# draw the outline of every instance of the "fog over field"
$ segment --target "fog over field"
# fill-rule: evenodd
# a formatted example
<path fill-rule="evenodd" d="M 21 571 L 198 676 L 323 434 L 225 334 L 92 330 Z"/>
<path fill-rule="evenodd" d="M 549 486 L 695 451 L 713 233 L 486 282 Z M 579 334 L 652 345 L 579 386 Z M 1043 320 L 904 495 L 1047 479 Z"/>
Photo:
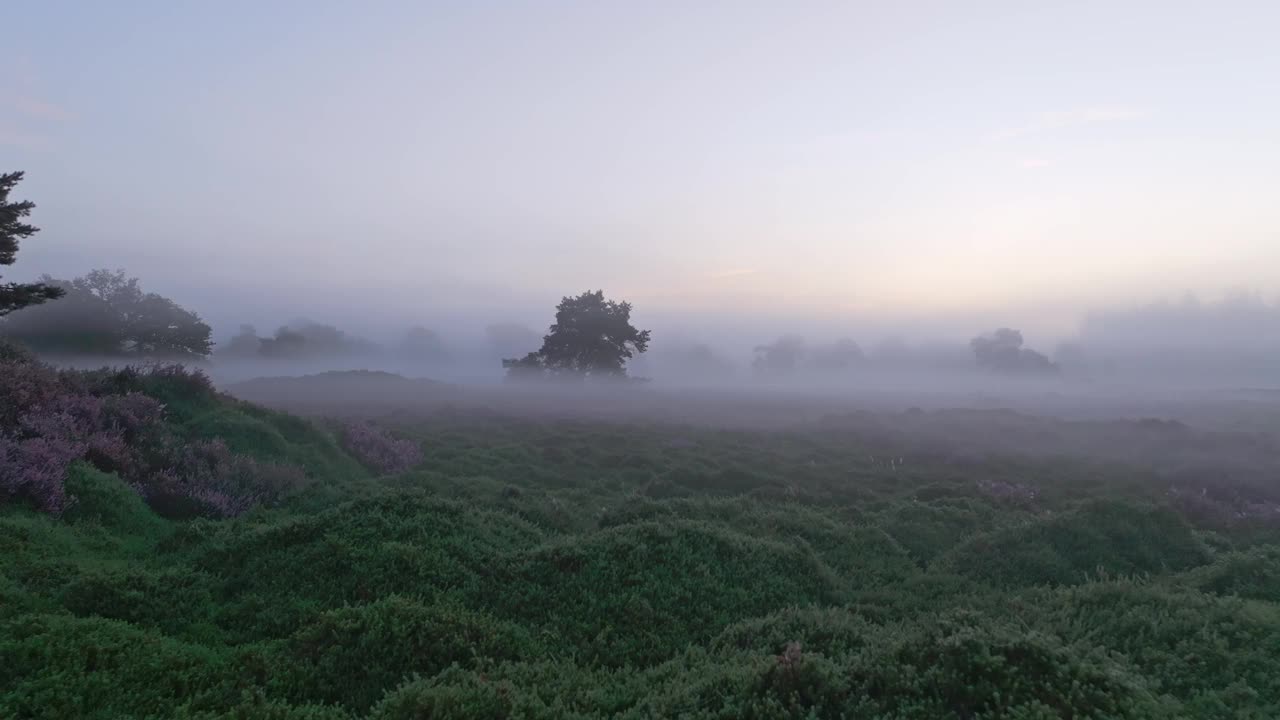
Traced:
<path fill-rule="evenodd" d="M 793 374 L 784 351 L 766 371 L 776 382 L 845 363 L 839 349 L 855 343 L 864 360 L 852 377 L 874 368 L 962 375 L 973 368 L 970 339 L 1010 327 L 1074 381 L 1204 387 L 1275 386 L 1280 330 L 1280 213 L 1271 190 L 1280 185 L 1279 61 L 1269 30 L 1280 18 L 1270 2 L 1170 8 L 1149 2 L 1031 9 L 1005 1 L 985 5 L 825 3 L 805 11 L 767 3 L 666 6 L 456 7 L 388 1 L 377 10 L 285 2 L 266 8 L 242 2 L 253 23 L 221 7 L 87 6 L 70 15 L 38 3 L 15 8 L 7 72 L 0 76 L 0 164 L 27 172 L 14 198 L 34 198 L 39 235 L 27 239 L 6 281 L 71 280 L 98 268 L 124 268 L 150 291 L 198 314 L 211 328 L 219 378 L 371 367 L 458 382 L 493 383 L 507 353 L 534 351 L 560 297 L 594 289 L 634 304 L 635 326 L 653 331 L 652 350 L 634 359 L 631 372 L 663 384 L 750 383 L 758 348 L 802 337 Z M 364 360 L 310 357 L 261 368 L 220 358 L 243 323 L 265 338 L 302 317 L 381 346 Z M 432 331 L 411 363 L 398 350 L 414 326 Z"/>
<path fill-rule="evenodd" d="M 1253 720 L 1280 716 L 1280 1 L 606 0 L 31 1 L 0 3 L 0 720 L 391 720 L 519 718 L 523 720 Z"/>

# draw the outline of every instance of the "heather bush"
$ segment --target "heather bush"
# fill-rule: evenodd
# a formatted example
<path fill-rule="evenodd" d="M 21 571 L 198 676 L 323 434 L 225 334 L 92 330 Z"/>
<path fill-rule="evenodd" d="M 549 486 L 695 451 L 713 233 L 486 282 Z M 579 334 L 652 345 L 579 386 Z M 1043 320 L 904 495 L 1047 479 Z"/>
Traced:
<path fill-rule="evenodd" d="M 65 480 L 71 463 L 83 459 L 101 471 L 117 473 L 159 509 L 172 516 L 205 515 L 224 518 L 240 514 L 259 503 L 274 502 L 303 484 L 303 471 L 277 462 L 260 462 L 231 452 L 221 440 L 183 441 L 166 421 L 167 408 L 156 396 L 170 398 L 188 408 L 215 396 L 204 373 L 170 365 L 79 373 L 59 370 L 24 359 L 0 361 L 0 500 L 25 501 L 46 512 L 60 515 L 73 500 L 66 492 Z"/>
<path fill-rule="evenodd" d="M 409 440 L 392 437 L 385 431 L 367 422 L 352 422 L 345 425 L 341 434 L 343 447 L 370 469 L 383 473 L 395 473 L 405 471 L 422 462 L 424 456 L 418 443 Z"/>
<path fill-rule="evenodd" d="M 34 353 L 24 346 L 0 337 L 0 363 L 14 362 L 31 363 L 36 362 L 36 357 Z"/>
<path fill-rule="evenodd" d="M 142 393 L 157 400 L 165 406 L 167 416 L 176 422 L 184 422 L 199 413 L 210 409 L 218 404 L 219 397 L 209 378 L 201 369 L 188 367 L 180 364 L 151 363 L 138 366 L 127 366 L 120 368 L 106 368 L 78 373 L 78 379 L 89 393 L 100 396 Z"/>
<path fill-rule="evenodd" d="M 214 440 L 189 442 L 173 454 L 172 465 L 144 479 L 137 487 L 161 515 L 176 517 L 204 516 L 213 517 L 235 517 L 260 504 L 277 502 L 286 494 L 301 487 L 306 479 L 302 471 L 294 466 L 258 461 L 248 457 L 231 453 L 223 441 Z"/>
<path fill-rule="evenodd" d="M 42 364 L 17 360 L 0 361 L 0 428 L 11 429 L 16 427 L 21 416 L 31 408 L 47 404 L 68 390 L 64 377 L 51 367 Z"/>
<path fill-rule="evenodd" d="M 0 489 L 8 499 L 23 499 L 31 502 L 40 510 L 56 515 L 62 513 L 69 501 L 65 488 L 65 480 L 70 464 L 84 454 L 86 448 L 83 444 L 62 438 L 36 437 L 16 440 L 11 438 L 0 437 Z"/>

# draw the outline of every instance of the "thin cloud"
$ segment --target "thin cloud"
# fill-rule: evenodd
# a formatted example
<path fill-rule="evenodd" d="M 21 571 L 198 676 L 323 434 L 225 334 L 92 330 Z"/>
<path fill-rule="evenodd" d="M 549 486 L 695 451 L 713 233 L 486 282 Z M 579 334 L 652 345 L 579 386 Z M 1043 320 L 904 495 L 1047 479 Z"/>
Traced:
<path fill-rule="evenodd" d="M 63 121 L 71 119 L 73 116 L 71 112 L 51 102 L 28 96 L 15 99 L 12 104 L 15 109 L 24 115 L 34 118 L 45 120 Z"/>
<path fill-rule="evenodd" d="M 1030 122 L 1023 125 L 1000 129 L 988 135 L 987 139 L 997 141 L 1050 132 L 1075 127 L 1136 119 L 1146 115 L 1145 111 L 1129 108 L 1084 108 L 1072 110 L 1040 113 Z"/>
<path fill-rule="evenodd" d="M 713 273 L 708 277 L 715 280 L 728 279 L 756 274 L 760 271 L 757 269 L 733 269 L 729 270 Z"/>
<path fill-rule="evenodd" d="M 1031 170 L 1041 169 L 1050 167 L 1051 163 L 1047 160 L 1040 158 L 1025 158 L 1020 161 L 1019 165 L 1022 169 Z"/>
<path fill-rule="evenodd" d="M 16 147 L 23 149 L 38 149 L 47 146 L 47 138 L 42 136 L 21 131 L 6 127 L 0 126 L 0 146 Z"/>

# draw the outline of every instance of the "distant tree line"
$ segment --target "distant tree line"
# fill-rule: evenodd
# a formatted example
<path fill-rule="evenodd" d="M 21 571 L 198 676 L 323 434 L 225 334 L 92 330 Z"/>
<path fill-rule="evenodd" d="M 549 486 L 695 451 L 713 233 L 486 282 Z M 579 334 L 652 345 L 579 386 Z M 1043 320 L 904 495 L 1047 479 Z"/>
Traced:
<path fill-rule="evenodd" d="M 362 338 L 352 337 L 333 326 L 300 319 L 291 324 L 279 327 L 271 336 L 260 337 L 252 324 L 241 325 L 238 334 L 232 337 L 217 353 L 220 358 L 257 358 L 299 360 L 311 357 L 367 354 L 378 347 Z"/>
<path fill-rule="evenodd" d="M 98 269 L 68 281 L 44 275 L 37 283 L 0 283 L 0 333 L 47 355 L 133 356 L 181 359 L 202 359 L 213 353 L 212 330 L 199 315 L 156 293 L 143 291 L 138 280 L 121 270 Z M 491 347 L 501 352 L 508 378 L 519 380 L 558 378 L 626 378 L 628 362 L 648 350 L 651 331 L 638 329 L 631 322 L 632 304 L 605 298 L 601 290 L 566 297 L 557 305 L 555 319 L 537 349 L 525 350 L 538 341 L 537 335 L 521 325 L 495 324 L 485 330 Z M 245 325 L 217 351 L 218 358 L 300 360 L 313 358 L 388 355 L 413 364 L 442 366 L 451 360 L 452 352 L 438 333 L 422 326 L 410 327 L 391 351 L 323 323 L 299 320 L 262 337 L 253 325 Z M 798 373 L 831 375 L 870 365 L 905 367 L 921 356 L 901 343 L 885 342 L 868 356 L 853 339 L 843 338 L 829 344 L 810 345 L 799 335 L 789 334 L 755 347 L 751 368 L 760 377 L 783 377 Z M 997 373 L 1040 374 L 1057 372 L 1060 367 L 1043 354 L 1025 347 L 1021 331 L 1002 327 L 969 342 L 976 367 Z M 25 222 L 34 206 L 30 201 L 10 201 L 10 193 L 23 178 L 22 172 L 0 174 L 0 265 L 12 265 L 21 239 L 32 237 L 39 229 Z M 694 345 L 670 354 L 691 374 L 706 378 L 731 375 L 734 365 L 705 345 Z M 1058 353 L 1069 364 L 1080 363 L 1080 348 L 1063 346 Z"/>

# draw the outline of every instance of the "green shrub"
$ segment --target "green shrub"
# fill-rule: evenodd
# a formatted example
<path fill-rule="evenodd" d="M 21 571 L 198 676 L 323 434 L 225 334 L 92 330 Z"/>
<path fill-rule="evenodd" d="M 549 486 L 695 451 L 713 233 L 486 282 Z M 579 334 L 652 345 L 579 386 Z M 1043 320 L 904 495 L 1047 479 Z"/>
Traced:
<path fill-rule="evenodd" d="M 387 696 L 369 715 L 370 720 L 418 720 L 426 718 L 449 718 L 455 720 L 503 720 L 516 717 L 517 690 L 508 683 L 488 680 L 472 673 L 453 672 L 438 678 L 411 682 Z M 525 717 L 539 717 L 521 713 Z"/>
<path fill-rule="evenodd" d="M 625 525 L 572 541 L 557 541 L 515 557 L 507 570 L 486 577 L 493 584 L 487 593 L 489 606 L 502 617 L 513 617 L 543 625 L 584 657 L 610 665 L 655 663 L 690 644 L 704 642 L 734 620 L 791 606 L 835 601 L 838 582 L 811 551 L 742 535 L 702 523 L 679 522 Z"/>
<path fill-rule="evenodd" d="M 223 654 L 208 648 L 175 640 L 116 620 L 37 615 L 7 621 L 0 629 L 0 717 L 25 718 L 78 718 L 112 720 L 124 717 L 165 717 L 184 707 L 196 710 L 229 707 L 239 695 L 235 675 Z"/>
<path fill-rule="evenodd" d="M 79 525 L 96 525 L 107 531 L 122 535 L 138 535 L 157 538 L 171 531 L 171 526 L 149 508 L 139 493 L 124 483 L 118 476 L 101 472 L 86 463 L 75 463 L 70 469 L 66 484 L 69 493 L 76 498 L 76 502 L 63 514 L 62 519 L 67 522 Z"/>
<path fill-rule="evenodd" d="M 1263 717 L 1280 716 L 1280 611 L 1276 603 L 1261 603 L 1221 597 L 1149 583 L 1122 580 L 1096 583 L 1044 593 L 1029 600 L 1036 610 L 1027 613 L 1030 619 L 1069 642 L 1121 653 L 1158 689 L 1188 703 L 1195 717 L 1236 717 L 1220 710 L 1241 694 L 1255 698 L 1249 705 Z"/>
<path fill-rule="evenodd" d="M 73 614 L 126 621 L 136 626 L 153 628 L 168 635 L 194 637 L 211 634 L 209 626 L 213 579 L 205 574 L 177 568 L 156 571 L 133 568 L 127 570 L 103 569 L 80 574 L 70 578 L 59 594 L 59 603 Z"/>
<path fill-rule="evenodd" d="M 289 641 L 279 662 L 290 669 L 284 684 L 287 695 L 301 702 L 318 701 L 337 703 L 353 709 L 365 709 L 412 674 L 432 676 L 454 664 L 465 666 L 483 665 L 490 661 L 535 656 L 547 651 L 519 627 L 467 609 L 454 602 L 427 604 L 393 595 L 370 604 L 325 612 L 297 631 Z"/>
<path fill-rule="evenodd" d="M 1280 547 L 1267 546 L 1254 548 L 1244 552 L 1232 552 L 1220 556 L 1210 565 L 1190 571 L 1188 579 L 1192 585 L 1206 592 L 1272 602 L 1280 602 Z"/>
<path fill-rule="evenodd" d="M 1182 570 L 1209 562 L 1208 550 L 1184 520 L 1172 511 L 1108 501 L 1090 502 L 1071 513 L 1040 518 L 1022 525 L 974 537 L 938 560 L 940 567 L 999 586 L 1022 586 L 1042 584 L 1068 585 L 1083 582 L 1091 575 L 1102 573 L 1112 574 L 1159 573 Z"/>
<path fill-rule="evenodd" d="M 885 514 L 879 525 L 922 567 L 967 539 L 979 533 L 994 530 L 998 523 L 996 510 L 979 502 L 950 500 L 939 502 L 913 502 L 900 504 Z"/>

